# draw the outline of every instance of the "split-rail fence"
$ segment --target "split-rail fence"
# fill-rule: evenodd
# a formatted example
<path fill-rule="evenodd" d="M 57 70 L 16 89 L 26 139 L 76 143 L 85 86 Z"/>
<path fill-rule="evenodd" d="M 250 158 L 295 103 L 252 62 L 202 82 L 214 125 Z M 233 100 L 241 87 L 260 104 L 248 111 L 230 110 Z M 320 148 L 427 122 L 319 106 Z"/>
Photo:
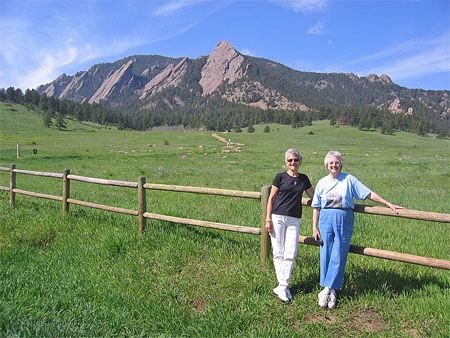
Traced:
<path fill-rule="evenodd" d="M 17 169 L 15 163 L 8 167 L 0 167 L 0 172 L 10 172 L 10 182 L 9 187 L 0 185 L 0 190 L 9 191 L 9 202 L 11 207 L 15 206 L 16 194 L 52 200 L 61 202 L 62 215 L 68 214 L 70 204 L 99 209 L 138 217 L 138 234 L 140 238 L 146 228 L 146 220 L 151 219 L 210 228 L 243 233 L 260 236 L 260 261 L 261 265 L 265 264 L 269 256 L 270 246 L 269 234 L 265 230 L 266 208 L 271 186 L 263 186 L 260 192 L 220 189 L 201 187 L 184 186 L 147 183 L 145 177 L 141 176 L 134 182 L 95 178 L 73 175 L 68 168 L 62 173 L 43 172 Z M 259 227 L 243 226 L 177 217 L 147 212 L 146 190 L 158 190 L 201 194 L 216 195 L 259 200 L 261 205 L 261 223 Z M 71 181 L 76 181 L 111 186 L 125 187 L 137 190 L 137 210 L 127 209 L 85 201 L 70 198 L 70 189 Z M 350 252 L 361 255 L 450 270 L 450 261 L 373 248 L 351 245 Z M 389 208 L 377 206 L 371 206 L 356 204 L 354 211 L 360 213 L 406 218 L 437 222 L 450 223 L 450 214 L 438 213 L 406 209 L 399 209 L 398 214 L 394 214 Z M 62 196 L 51 195 L 19 189 L 17 187 L 17 174 L 21 174 L 61 179 L 63 183 Z M 299 236 L 299 243 L 318 246 L 313 237 Z M 302 204 L 308 207 L 308 199 L 303 199 Z"/>

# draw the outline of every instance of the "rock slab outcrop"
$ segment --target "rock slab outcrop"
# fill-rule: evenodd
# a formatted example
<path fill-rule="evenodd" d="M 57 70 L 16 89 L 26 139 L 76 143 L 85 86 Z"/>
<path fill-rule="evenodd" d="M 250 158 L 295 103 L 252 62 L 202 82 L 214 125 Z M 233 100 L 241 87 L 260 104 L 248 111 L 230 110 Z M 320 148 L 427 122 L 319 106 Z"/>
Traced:
<path fill-rule="evenodd" d="M 177 64 L 169 64 L 162 72 L 157 75 L 145 85 L 144 89 L 140 97 L 141 100 L 147 96 L 160 91 L 169 86 L 175 86 L 180 83 L 182 78 L 186 71 L 187 67 L 187 57 L 185 57 Z"/>
<path fill-rule="evenodd" d="M 126 64 L 122 65 L 119 69 L 115 71 L 105 80 L 92 97 L 87 101 L 91 104 L 94 103 L 98 103 L 102 100 L 106 99 L 110 95 L 114 88 L 119 82 L 124 81 L 128 82 L 132 74 L 130 70 L 134 61 L 130 59 Z"/>
<path fill-rule="evenodd" d="M 201 78 L 199 82 L 203 90 L 202 96 L 208 95 L 214 92 L 220 85 L 226 81 L 232 83 L 243 77 L 244 73 L 243 69 L 244 57 L 237 52 L 229 42 L 221 41 L 209 56 L 206 63 L 201 70 Z"/>

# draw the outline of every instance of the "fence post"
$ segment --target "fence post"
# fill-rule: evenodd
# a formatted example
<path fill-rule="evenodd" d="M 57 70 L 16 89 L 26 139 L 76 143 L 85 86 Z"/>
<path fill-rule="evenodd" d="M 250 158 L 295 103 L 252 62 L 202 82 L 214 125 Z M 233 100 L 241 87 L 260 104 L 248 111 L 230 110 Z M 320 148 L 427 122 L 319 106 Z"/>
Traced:
<path fill-rule="evenodd" d="M 9 192 L 10 196 L 9 203 L 10 201 L 10 206 L 13 207 L 15 206 L 15 199 L 16 193 L 12 190 L 16 188 L 16 174 L 14 171 L 16 168 L 16 164 L 11 164 L 10 169 L 10 188 Z"/>
<path fill-rule="evenodd" d="M 264 266 L 269 256 L 270 244 L 270 240 L 269 235 L 265 228 L 267 214 L 267 205 L 271 187 L 266 185 L 262 187 L 261 192 L 261 224 L 260 247 L 260 262 L 261 266 Z"/>
<path fill-rule="evenodd" d="M 19 144 L 16 144 L 16 159 L 20 159 L 20 148 Z"/>
<path fill-rule="evenodd" d="M 142 239 L 142 234 L 143 232 L 146 228 L 146 217 L 145 219 L 144 214 L 146 211 L 146 190 L 144 186 L 146 182 L 146 178 L 144 176 L 140 176 L 138 179 L 138 237 Z"/>
<path fill-rule="evenodd" d="M 62 214 L 66 216 L 69 212 L 69 205 L 68 200 L 70 197 L 70 181 L 67 177 L 70 173 L 70 169 L 65 169 L 63 173 L 63 184 L 62 203 Z"/>

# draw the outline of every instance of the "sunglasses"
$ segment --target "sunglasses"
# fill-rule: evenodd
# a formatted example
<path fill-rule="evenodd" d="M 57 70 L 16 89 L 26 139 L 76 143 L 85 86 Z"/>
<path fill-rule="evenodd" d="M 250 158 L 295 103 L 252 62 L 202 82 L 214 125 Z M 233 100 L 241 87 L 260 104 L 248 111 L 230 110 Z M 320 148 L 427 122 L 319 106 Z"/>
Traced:
<path fill-rule="evenodd" d="M 294 158 L 292 159 L 288 159 L 287 162 L 290 163 L 295 162 L 295 163 L 299 162 L 299 159 L 298 158 Z"/>

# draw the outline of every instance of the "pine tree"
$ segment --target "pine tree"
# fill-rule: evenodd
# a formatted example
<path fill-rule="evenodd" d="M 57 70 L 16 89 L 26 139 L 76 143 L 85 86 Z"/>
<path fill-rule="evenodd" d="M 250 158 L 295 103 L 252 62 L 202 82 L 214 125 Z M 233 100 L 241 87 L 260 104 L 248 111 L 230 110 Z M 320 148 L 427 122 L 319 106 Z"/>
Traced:
<path fill-rule="evenodd" d="M 444 139 L 447 136 L 449 132 L 449 128 L 448 127 L 445 123 L 441 123 L 438 127 L 438 136 L 436 136 L 440 139 Z"/>
<path fill-rule="evenodd" d="M 59 112 L 57 112 L 56 115 L 55 120 L 56 118 L 55 124 L 59 131 L 66 128 L 66 126 L 63 115 Z"/>
<path fill-rule="evenodd" d="M 49 111 L 45 111 L 43 117 L 43 122 L 45 127 L 50 128 L 52 126 L 52 122 L 51 115 Z"/>
<path fill-rule="evenodd" d="M 48 110 L 47 96 L 45 93 L 40 96 L 39 105 L 39 109 L 44 112 Z"/>
<path fill-rule="evenodd" d="M 330 124 L 331 126 L 335 126 L 336 124 L 336 118 L 333 114 L 330 119 Z"/>
<path fill-rule="evenodd" d="M 394 131 L 393 126 L 393 122 L 391 119 L 387 118 L 388 119 L 383 119 L 381 131 L 382 134 L 391 135 L 392 135 Z"/>

